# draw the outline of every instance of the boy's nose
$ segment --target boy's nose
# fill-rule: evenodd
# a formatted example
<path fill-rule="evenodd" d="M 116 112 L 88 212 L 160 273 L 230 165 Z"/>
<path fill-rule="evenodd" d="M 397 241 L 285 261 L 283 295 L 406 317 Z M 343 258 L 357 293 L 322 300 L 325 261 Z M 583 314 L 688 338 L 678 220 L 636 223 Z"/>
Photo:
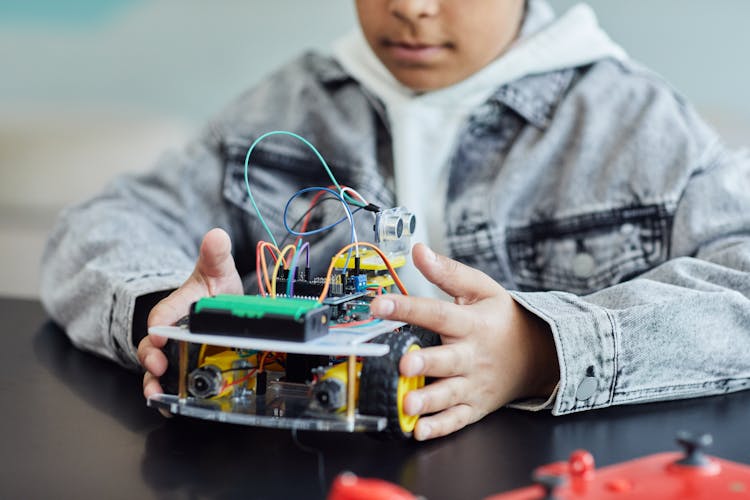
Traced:
<path fill-rule="evenodd" d="M 389 6 L 390 12 L 394 15 L 405 20 L 414 21 L 423 18 L 435 16 L 439 11 L 440 0 L 391 0 Z"/>

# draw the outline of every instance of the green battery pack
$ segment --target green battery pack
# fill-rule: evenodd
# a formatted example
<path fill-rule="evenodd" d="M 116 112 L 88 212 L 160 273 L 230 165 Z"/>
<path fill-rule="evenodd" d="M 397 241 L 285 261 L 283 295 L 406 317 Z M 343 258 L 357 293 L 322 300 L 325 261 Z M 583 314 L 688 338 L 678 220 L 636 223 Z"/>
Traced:
<path fill-rule="evenodd" d="M 330 317 L 330 307 L 315 300 L 290 297 L 272 297 L 256 295 L 219 295 L 200 299 L 191 306 L 188 325 L 191 332 L 197 333 L 300 342 L 308 341 L 327 334 Z"/>

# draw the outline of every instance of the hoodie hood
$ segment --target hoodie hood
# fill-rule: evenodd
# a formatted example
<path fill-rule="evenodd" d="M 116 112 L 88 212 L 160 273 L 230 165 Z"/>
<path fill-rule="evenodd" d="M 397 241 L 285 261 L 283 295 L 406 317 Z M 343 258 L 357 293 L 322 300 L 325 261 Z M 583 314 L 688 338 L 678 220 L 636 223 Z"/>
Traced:
<path fill-rule="evenodd" d="M 398 203 L 407 207 L 417 216 L 417 226 L 412 238 L 413 242 L 424 242 L 440 253 L 447 253 L 444 243 L 444 211 L 448 164 L 461 128 L 472 111 L 493 95 L 500 86 L 533 74 L 539 74 L 589 64 L 605 58 L 623 59 L 627 57 L 624 50 L 613 42 L 599 26 L 595 14 L 587 4 L 577 4 L 557 20 L 546 0 L 530 0 L 519 36 L 504 54 L 468 78 L 448 87 L 424 93 L 417 93 L 398 82 L 372 51 L 359 27 L 334 43 L 334 57 L 354 79 L 383 102 L 392 136 L 395 190 Z M 406 266 L 400 274 L 412 293 L 435 297 L 435 289 L 410 266 Z"/>

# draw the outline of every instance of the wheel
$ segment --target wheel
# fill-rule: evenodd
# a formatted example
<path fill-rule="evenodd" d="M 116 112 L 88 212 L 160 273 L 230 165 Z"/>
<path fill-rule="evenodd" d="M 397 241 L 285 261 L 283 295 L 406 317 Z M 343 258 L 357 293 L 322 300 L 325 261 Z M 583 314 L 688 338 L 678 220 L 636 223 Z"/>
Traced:
<path fill-rule="evenodd" d="M 419 417 L 406 415 L 403 410 L 403 399 L 409 391 L 424 387 L 424 377 L 404 377 L 399 374 L 399 363 L 402 356 L 408 352 L 421 348 L 419 340 L 415 335 L 407 332 L 391 332 L 375 339 L 374 342 L 389 344 L 390 350 L 386 356 L 364 358 L 361 371 L 359 393 L 359 413 L 366 415 L 383 416 L 387 418 L 387 424 L 385 430 L 375 436 L 390 439 L 403 439 L 410 438 Z"/>
<path fill-rule="evenodd" d="M 421 346 L 423 348 L 442 345 L 442 341 L 440 336 L 436 333 L 421 327 L 411 326 L 409 331 L 418 338 Z"/>
<path fill-rule="evenodd" d="M 417 337 L 422 348 L 425 348 L 442 345 L 442 340 L 439 334 L 421 327 L 411 325 L 404 328 Z M 436 380 L 434 377 L 425 377 L 425 385 L 430 384 Z"/>

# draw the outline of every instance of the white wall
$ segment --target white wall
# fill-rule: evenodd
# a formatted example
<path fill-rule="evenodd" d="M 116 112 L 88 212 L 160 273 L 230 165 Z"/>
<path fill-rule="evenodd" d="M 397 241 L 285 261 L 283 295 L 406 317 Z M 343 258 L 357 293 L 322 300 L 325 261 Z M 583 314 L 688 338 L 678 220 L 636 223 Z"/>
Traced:
<path fill-rule="evenodd" d="M 296 0 L 82 0 L 61 3 L 54 0 L 6 0 L 0 3 L 0 262 L 0 294 L 35 296 L 38 278 L 37 265 L 45 235 L 60 207 L 93 194 L 117 172 L 148 168 L 160 151 L 181 144 L 236 94 L 306 47 L 324 48 L 354 23 L 353 0 L 300 1 Z M 635 57 L 661 72 L 709 117 L 734 144 L 748 144 L 750 135 L 750 100 L 744 94 L 750 83 L 750 69 L 742 49 L 750 46 L 750 32 L 743 21 L 750 19 L 750 2 L 735 0 L 708 2 L 674 0 L 617 2 L 598 0 L 591 2 L 608 31 Z M 553 5 L 560 11 L 576 2 L 553 0 Z"/>
<path fill-rule="evenodd" d="M 5 0 L 0 3 L 0 187 L 0 294 L 36 296 L 38 284 L 38 264 L 45 237 L 61 207 L 94 194 L 117 172 L 147 169 L 161 151 L 183 143 L 230 99 L 305 47 L 325 47 L 354 23 L 352 1 L 340 0 L 321 2 L 238 0 L 80 0 L 62 3 L 55 0 Z"/>
<path fill-rule="evenodd" d="M 738 146 L 750 145 L 750 68 L 748 50 L 750 46 L 750 31 L 747 24 L 750 19 L 750 3 L 745 0 L 720 0 L 712 2 L 692 0 L 633 0 L 629 1 L 591 0 L 590 4 L 598 14 L 601 23 L 615 40 L 625 47 L 630 55 L 663 75 L 684 95 L 700 109 L 704 116 L 720 130 L 729 143 Z M 556 10 L 562 11 L 579 2 L 569 0 L 553 0 Z"/>

